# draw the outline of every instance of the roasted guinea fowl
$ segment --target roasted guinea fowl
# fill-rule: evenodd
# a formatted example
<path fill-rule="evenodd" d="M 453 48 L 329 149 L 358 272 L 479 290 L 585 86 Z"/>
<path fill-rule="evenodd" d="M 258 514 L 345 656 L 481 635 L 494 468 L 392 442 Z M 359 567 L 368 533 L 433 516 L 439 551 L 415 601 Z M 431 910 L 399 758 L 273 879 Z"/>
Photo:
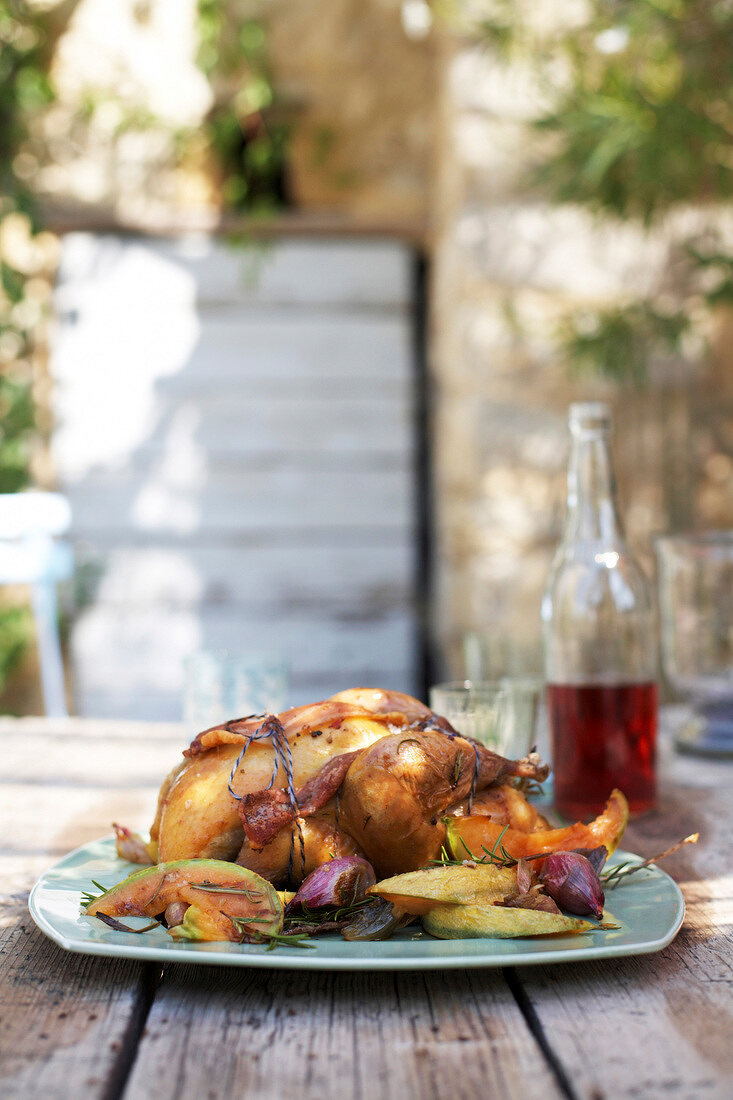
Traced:
<path fill-rule="evenodd" d="M 203 857 L 235 861 L 277 884 L 295 883 L 331 857 L 364 854 L 380 877 L 418 868 L 439 855 L 446 833 L 444 815 L 466 813 L 472 801 L 482 812 L 509 824 L 516 818 L 537 829 L 545 823 L 510 782 L 514 777 L 542 781 L 550 770 L 533 755 L 517 762 L 504 759 L 474 741 L 458 735 L 447 722 L 416 699 L 396 692 L 356 688 L 309 706 L 232 721 L 199 734 L 184 753 L 185 760 L 164 780 L 150 842 L 143 854 L 125 830 L 120 854 L 150 863 Z"/>

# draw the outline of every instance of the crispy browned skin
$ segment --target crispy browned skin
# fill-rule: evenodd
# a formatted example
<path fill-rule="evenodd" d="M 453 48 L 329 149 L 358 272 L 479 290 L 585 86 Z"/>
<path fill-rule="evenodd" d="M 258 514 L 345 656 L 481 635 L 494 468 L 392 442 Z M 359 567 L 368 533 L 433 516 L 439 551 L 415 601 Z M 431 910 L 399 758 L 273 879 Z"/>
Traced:
<path fill-rule="evenodd" d="M 295 737 L 322 730 L 339 728 L 344 720 L 355 717 L 368 717 L 386 724 L 399 726 L 407 724 L 408 720 L 405 714 L 392 708 L 371 710 L 355 701 L 335 697 L 320 702 L 292 708 L 277 716 L 285 736 L 290 741 Z M 211 748 L 225 744 L 243 744 L 245 739 L 258 731 L 271 715 L 257 715 L 231 720 L 222 725 L 212 727 L 197 735 L 183 755 L 187 757 L 193 757 Z M 417 706 L 430 713 L 421 703 Z"/>
<path fill-rule="evenodd" d="M 372 864 L 379 878 L 418 868 L 438 857 L 445 838 L 445 827 L 439 818 L 452 803 L 458 802 L 470 793 L 478 763 L 475 786 L 478 790 L 516 775 L 530 776 L 540 780 L 546 777 L 547 769 L 531 761 L 511 762 L 462 737 L 449 737 L 439 732 L 411 731 L 385 737 L 359 753 L 347 773 L 341 792 L 340 825 L 356 841 Z"/>
<path fill-rule="evenodd" d="M 244 836 L 236 797 L 229 792 L 230 773 L 247 741 L 247 735 L 220 727 L 206 734 L 207 748 L 198 748 L 169 778 L 162 793 L 156 822 L 159 861 L 199 858 L 235 859 L 242 845 Z M 374 715 L 362 708 L 340 703 L 336 709 L 325 704 L 299 709 L 300 716 L 288 711 L 290 718 L 282 723 L 292 755 L 294 787 L 300 789 L 334 758 L 370 745 L 377 740 L 393 725 L 391 715 Z M 237 797 L 264 791 L 270 783 L 275 757 L 272 743 L 265 739 L 251 742 L 237 769 L 232 786 Z M 272 788 L 279 789 L 286 787 L 286 774 L 280 765 Z M 263 726 L 260 718 L 256 728 Z"/>
<path fill-rule="evenodd" d="M 496 785 L 509 776 L 523 775 L 542 780 L 546 772 L 535 759 L 512 763 L 457 735 L 450 725 L 417 700 L 397 692 L 358 688 L 319 703 L 287 710 L 276 720 L 259 716 L 231 721 L 201 733 L 184 753 L 187 758 L 167 779 L 162 789 L 152 835 L 158 842 L 158 860 L 212 857 L 240 862 L 275 882 L 299 881 L 305 864 L 311 868 L 334 854 L 366 853 L 380 876 L 418 867 L 438 855 L 446 832 L 438 817 L 471 793 Z M 271 741 L 249 739 L 267 727 L 280 732 L 292 755 L 297 812 L 287 793 L 287 778 L 281 765 L 271 783 L 275 755 Z M 247 752 L 236 768 L 230 792 L 230 772 L 246 744 Z M 516 814 L 523 807 L 506 804 Z"/>
<path fill-rule="evenodd" d="M 332 800 L 322 809 L 300 821 L 303 842 L 302 847 L 296 826 L 292 824 L 284 828 L 263 848 L 255 848 L 245 839 L 236 861 L 266 878 L 277 885 L 284 884 L 296 886 L 312 871 L 333 858 L 363 854 L 352 838 L 338 828 L 336 801 Z"/>
<path fill-rule="evenodd" d="M 522 792 L 515 787 L 508 784 L 501 784 L 478 792 L 469 804 L 469 799 L 464 799 L 448 808 L 447 814 L 453 816 L 464 816 L 469 813 L 488 816 L 498 823 L 523 832 L 531 832 L 549 828 L 548 822 L 533 804 L 529 803 Z"/>
<path fill-rule="evenodd" d="M 309 817 L 324 806 L 338 791 L 357 752 L 348 752 L 333 758 L 327 763 L 295 793 L 295 806 L 286 789 L 268 789 L 243 796 L 239 803 L 239 814 L 246 837 L 253 847 L 261 848 L 275 838 L 278 832 L 294 821 L 298 816 Z"/>

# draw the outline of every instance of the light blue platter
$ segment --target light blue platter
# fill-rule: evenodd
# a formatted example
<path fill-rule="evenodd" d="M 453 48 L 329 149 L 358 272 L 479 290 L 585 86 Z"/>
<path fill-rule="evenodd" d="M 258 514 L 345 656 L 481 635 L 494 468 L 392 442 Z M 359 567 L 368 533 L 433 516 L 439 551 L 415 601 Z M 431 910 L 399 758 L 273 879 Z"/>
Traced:
<path fill-rule="evenodd" d="M 390 940 L 350 944 L 336 934 L 313 939 L 313 949 L 281 947 L 269 952 L 265 946 L 226 943 L 176 944 L 161 927 L 140 935 L 114 931 L 98 920 L 80 913 L 81 892 L 92 889 L 92 879 L 109 888 L 138 868 L 116 857 L 114 838 L 96 840 L 73 851 L 44 873 L 33 888 L 29 901 L 30 915 L 41 930 L 63 948 L 78 953 L 167 963 L 177 962 L 272 968 L 355 971 L 448 969 L 535 965 L 653 953 L 667 946 L 677 934 L 684 917 L 684 902 L 678 886 L 659 868 L 644 869 L 606 895 L 606 908 L 620 926 L 619 930 L 508 940 L 490 939 L 437 940 L 419 931 L 419 926 L 408 928 Z M 637 858 L 619 850 L 608 864 Z M 147 920 L 124 918 L 130 926 L 142 926 Z"/>

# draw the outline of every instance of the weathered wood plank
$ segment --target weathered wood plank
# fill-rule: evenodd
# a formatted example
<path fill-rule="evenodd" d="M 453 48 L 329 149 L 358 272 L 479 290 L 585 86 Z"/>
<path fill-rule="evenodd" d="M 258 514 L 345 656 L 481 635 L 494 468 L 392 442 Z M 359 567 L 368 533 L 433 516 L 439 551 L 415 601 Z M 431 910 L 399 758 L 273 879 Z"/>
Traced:
<path fill-rule="evenodd" d="M 108 831 L 114 795 L 105 790 L 81 791 L 73 783 L 79 765 L 87 755 L 95 769 L 101 764 L 91 727 L 77 723 L 3 719 L 0 723 L 0 755 L 3 761 L 0 789 L 0 1092 L 4 1100 L 25 1100 L 36 1095 L 58 1100 L 81 1095 L 93 1100 L 110 1096 L 109 1082 L 122 1074 L 131 1058 L 149 1001 L 147 971 L 140 964 L 89 958 L 67 953 L 45 938 L 32 922 L 27 911 L 27 892 L 38 875 L 53 861 L 78 844 Z M 124 791 L 118 809 L 147 813 L 156 798 L 151 786 L 147 793 Z M 118 738 L 115 748 L 106 740 L 107 764 L 101 767 L 101 783 L 114 762 L 131 756 L 119 734 L 132 732 L 129 726 L 117 727 Z M 22 783 L 30 765 L 41 779 L 40 783 Z M 147 760 L 146 783 L 154 782 L 151 772 L 159 761 Z M 165 749 L 170 743 L 170 730 L 155 743 Z M 64 780 L 63 786 L 54 786 L 54 776 Z M 51 728 L 65 729 L 65 733 L 49 734 Z"/>
<path fill-rule="evenodd" d="M 24 912 L 26 888 L 41 868 L 75 844 L 104 834 L 113 815 L 144 827 L 169 753 L 178 758 L 181 727 L 146 728 L 144 724 L 0 720 L 4 783 L 0 787 L 0 882 L 7 894 L 0 929 L 0 1048 L 3 1098 L 45 1095 L 63 1100 L 82 1091 L 91 1098 L 116 1095 L 135 1049 L 138 1053 L 125 1097 L 282 1096 L 405 1099 L 488 1096 L 554 1098 L 564 1095 L 507 987 L 497 972 L 418 975 L 314 975 L 171 967 L 155 1000 L 139 1048 L 136 1044 L 150 997 L 138 968 L 66 955 L 31 929 Z M 733 893 L 730 815 L 733 770 L 677 760 L 660 814 L 641 819 L 632 829 L 627 845 L 650 854 L 695 828 L 703 829 L 704 845 L 681 852 L 669 866 L 688 897 L 688 922 L 677 940 L 662 955 L 591 965 L 520 970 L 517 985 L 537 1020 L 529 1020 L 560 1064 L 576 1097 L 720 1098 L 730 1096 Z M 28 777 L 31 757 L 41 773 Z"/>
<path fill-rule="evenodd" d="M 26 891 L 1 899 L 2 915 L 0 922 L 0 1059 L 2 1070 L 0 1093 L 5 1100 L 27 1100 L 38 1095 L 51 1100 L 68 1100 L 70 1096 L 101 1097 L 109 1096 L 109 1082 L 121 1073 L 134 1050 L 148 1001 L 144 979 L 145 970 L 141 964 L 88 958 L 63 951 L 45 938 L 32 922 L 26 910 Z M 0 856 L 0 876 L 5 874 L 4 860 Z"/>
<path fill-rule="evenodd" d="M 57 380 L 55 407 L 58 419 L 53 452 L 62 481 L 73 479 L 105 460 L 113 464 L 142 445 L 158 446 L 178 444 L 192 436 L 197 445 L 232 454 L 249 454 L 268 445 L 271 454 L 281 445 L 288 452 L 337 449 L 341 453 L 403 450 L 410 445 L 410 426 L 405 427 L 411 395 L 410 376 L 412 368 L 406 325 L 395 329 L 361 323 L 356 331 L 324 321 L 320 329 L 312 324 L 307 337 L 284 322 L 235 329 L 225 344 L 204 318 L 200 338 L 184 339 L 178 317 L 156 317 L 157 328 L 148 355 L 131 365 L 146 335 L 123 333 L 112 341 L 101 386 L 98 368 L 98 345 L 110 346 L 109 323 L 100 318 L 65 332 L 54 352 L 54 375 Z M 166 328 L 174 328 L 177 335 L 158 348 Z M 350 380 L 350 372 L 364 371 L 358 386 Z M 222 432 L 217 436 L 217 422 L 225 420 Z"/>
<path fill-rule="evenodd" d="M 639 820 L 630 829 L 624 844 L 643 855 L 652 855 L 693 831 L 700 831 L 703 839 L 698 847 L 685 849 L 663 865 L 681 885 L 688 906 L 685 925 L 674 943 L 658 955 L 570 967 L 552 967 L 522 971 L 519 979 L 550 1045 L 563 1066 L 578 1097 L 595 1100 L 602 1097 L 672 1097 L 716 1100 L 730 1097 L 733 1074 L 733 953 L 730 946 L 733 923 L 733 835 L 730 806 L 733 795 L 733 770 L 724 765 L 709 771 L 709 788 L 668 786 L 658 813 Z M 674 764 L 677 774 L 684 773 L 684 761 Z M 613 892 L 606 900 L 612 910 Z"/>
<path fill-rule="evenodd" d="M 178 732 L 176 737 L 147 737 L 143 735 L 133 738 L 111 735 L 107 737 L 83 737 L 77 732 L 52 736 L 29 729 L 16 737 L 3 739 L 3 775 L 2 786 L 24 784 L 42 787 L 85 788 L 130 791 L 151 786 L 151 776 L 162 778 L 180 759 L 180 753 L 190 740 L 182 727 L 173 726 Z"/>
<path fill-rule="evenodd" d="M 162 778 L 181 760 L 181 752 L 189 740 L 182 725 L 100 721 L 84 719 L 0 718 L 0 753 L 3 763 L 0 785 L 0 856 L 14 860 L 17 881 L 18 859 L 25 858 L 34 863 L 25 880 L 26 888 L 32 884 L 45 857 L 45 864 L 96 837 L 111 834 L 111 822 L 117 820 L 136 829 L 147 830 L 152 819 Z"/>
<path fill-rule="evenodd" d="M 89 704 L 107 699 L 110 708 L 96 713 L 108 716 L 179 718 L 183 692 L 185 656 L 200 648 L 245 652 L 282 652 L 301 688 L 307 679 L 327 687 L 330 679 L 333 692 L 358 683 L 414 690 L 414 628 L 409 612 L 391 608 L 381 615 L 377 608 L 367 620 L 328 618 L 305 611 L 267 615 L 235 608 L 210 607 L 206 616 L 200 616 L 196 608 L 129 606 L 96 604 L 84 611 L 77 621 L 72 643 L 76 679 L 75 688 L 79 709 L 90 714 Z M 148 711 L 146 702 L 167 699 L 167 711 Z"/>
<path fill-rule="evenodd" d="M 73 288 L 75 302 L 91 300 L 123 288 L 135 299 L 145 301 L 151 293 L 181 301 L 255 303 L 340 303 L 370 305 L 400 305 L 412 298 L 411 249 L 395 241 L 280 240 L 276 246 L 255 242 L 235 247 L 206 235 L 185 236 L 175 239 L 126 238 L 74 232 L 65 236 L 62 256 L 60 301 L 63 306 Z"/>
<path fill-rule="evenodd" d="M 338 398 L 325 393 L 300 398 L 274 393 L 258 398 L 249 393 L 230 393 L 222 386 L 201 396 L 179 397 L 173 412 L 166 415 L 149 443 L 137 450 L 137 463 L 158 458 L 186 431 L 197 448 L 203 448 L 209 456 L 223 455 L 229 458 L 261 455 L 275 458 L 282 463 L 285 456 L 317 455 L 336 457 L 349 460 L 351 465 L 363 464 L 368 456 L 391 455 L 397 462 L 409 446 L 412 427 L 412 408 L 408 394 L 402 400 L 386 399 L 377 393 L 367 399 Z"/>
<path fill-rule="evenodd" d="M 86 753 L 86 740 L 105 742 L 113 749 L 130 741 L 142 740 L 175 744 L 184 736 L 182 724 L 175 722 L 159 722 L 155 723 L 117 720 L 107 720 L 74 716 L 66 718 L 49 718 L 41 716 L 28 716 L 18 717 L 0 716 L 0 737 L 4 753 L 12 752 L 15 747 L 22 744 L 25 737 L 32 736 L 38 738 L 44 752 L 58 743 L 72 745 L 80 739 L 84 745 L 82 752 Z M 3 769 L 3 779 L 12 777 L 12 769 Z M 73 753 L 65 759 L 72 759 Z M 81 746 L 75 746 L 78 752 Z"/>
<path fill-rule="evenodd" d="M 78 538 L 86 545 L 98 545 L 103 548 L 122 547 L 169 548 L 227 548 L 239 551 L 300 548 L 303 553 L 330 547 L 335 549 L 385 548 L 394 544 L 401 555 L 406 547 L 414 553 L 414 535 L 411 527 L 402 530 L 377 525 L 354 527 L 345 526 L 274 528 L 251 529 L 247 527 L 220 532 L 209 528 L 197 532 L 194 541 L 185 530 L 157 530 L 129 529 L 123 533 L 119 530 L 78 531 Z"/>
<path fill-rule="evenodd" d="M 127 1096 L 226 1095 L 327 1097 L 336 1079 L 344 1097 L 469 1097 L 486 1088 L 499 1097 L 557 1097 L 552 1079 L 500 975 L 400 976 L 346 976 L 267 974 L 176 967 L 150 1017 Z M 14 886 L 26 886 L 43 865 L 75 845 L 106 832 L 113 816 L 144 827 L 149 819 L 158 782 L 178 751 L 180 727 L 169 726 L 147 733 L 144 724 L 60 721 L 0 721 L 7 781 L 0 789 L 0 836 L 9 837 L 13 821 L 22 823 L 14 838 L 22 850 L 2 857 L 0 870 Z M 91 1098 L 116 1092 L 134 1052 L 149 1000 L 140 968 L 64 954 L 34 930 L 24 914 L 25 890 L 8 911 L 10 930 L 2 1007 L 12 1015 L 13 1025 L 2 1033 L 5 1077 L 2 1096 L 21 1098 L 40 1093 L 61 1100 L 80 1088 Z M 521 1081 L 524 1068 L 532 1072 L 531 1088 Z"/>
<path fill-rule="evenodd" d="M 417 633 L 414 580 L 415 476 L 414 355 L 411 307 L 414 292 L 410 249 L 393 242 L 308 240 L 232 249 L 208 237 L 150 241 L 80 233 L 65 238 L 57 298 L 61 320 L 52 363 L 57 417 L 53 444 L 56 467 L 72 508 L 74 540 L 95 545 L 100 553 L 134 542 L 187 549 L 254 546 L 298 550 L 301 558 L 283 557 L 279 574 L 264 553 L 250 573 L 244 558 L 226 565 L 234 587 L 219 575 L 205 579 L 202 595 L 181 599 L 181 588 L 193 580 L 185 568 L 170 572 L 161 592 L 151 592 L 150 558 L 139 559 L 135 580 L 125 568 L 109 597 L 88 587 L 86 596 L 101 605 L 72 626 L 72 647 L 79 676 L 76 704 L 87 712 L 164 718 L 179 714 L 182 655 L 205 643 L 240 648 L 247 629 L 259 645 L 278 619 L 290 638 L 294 679 L 310 697 L 330 683 L 333 669 L 363 682 L 394 667 L 393 685 L 412 688 L 416 672 L 416 646 L 403 644 L 407 619 Z M 139 682 L 133 647 L 117 644 L 103 684 L 96 641 L 107 600 L 124 602 L 128 626 L 142 603 L 134 633 L 146 655 L 148 684 Z M 339 564 L 336 546 L 363 547 L 381 548 L 362 574 Z M 351 645 L 352 624 L 378 621 L 380 660 L 371 660 L 367 638 Z M 339 649 L 364 652 L 364 661 L 342 665 Z M 164 639 L 147 625 L 158 617 L 171 627 Z M 169 602 L 185 604 L 187 614 L 171 620 Z M 396 631 L 383 626 L 389 616 L 403 620 Z M 221 607 L 228 602 L 230 623 L 222 629 Z M 329 658 L 322 623 L 334 638 Z M 290 630 L 293 617 L 311 630 Z M 319 572 L 325 551 L 331 553 L 325 572 Z M 152 589 L 162 574 L 153 570 Z"/>
<path fill-rule="evenodd" d="M 95 472 L 65 487 L 75 518 L 75 530 L 88 532 L 118 530 L 123 538 L 128 531 L 135 528 L 152 532 L 186 532 L 192 540 L 201 529 L 217 532 L 279 528 L 300 529 L 311 527 L 383 527 L 401 532 L 410 527 L 413 510 L 411 469 L 402 461 L 383 468 L 346 470 L 335 465 L 315 470 L 309 469 L 305 458 L 286 467 L 274 464 L 271 470 L 222 469 L 214 476 L 203 456 L 192 455 L 193 467 L 162 457 L 159 463 L 151 463 L 147 470 L 115 476 Z"/>
<path fill-rule="evenodd" d="M 164 980 L 149 1017 L 126 1093 L 127 1100 L 142 1100 L 153 1094 L 161 1100 L 181 1100 L 238 1095 L 270 1100 L 288 1097 L 316 1100 L 336 1096 L 348 1100 L 474 1100 L 478 1096 L 548 1100 L 561 1095 L 500 973 L 456 972 L 426 975 L 358 975 L 312 974 L 167 967 Z"/>
<path fill-rule="evenodd" d="M 377 386 L 384 397 L 404 393 L 412 379 L 411 334 L 403 316 L 385 312 L 363 313 L 317 307 L 301 312 L 286 306 L 249 312 L 226 308 L 201 310 L 201 321 L 185 343 L 171 345 L 162 363 L 147 359 L 130 365 L 132 372 L 160 380 L 161 396 L 173 397 L 205 393 L 212 387 L 222 385 L 244 394 L 266 382 L 268 394 L 285 394 L 285 387 L 295 390 L 294 396 L 328 396 L 328 392 L 345 397 L 369 396 Z M 116 312 L 116 319 L 85 312 L 84 323 L 66 323 L 54 348 L 54 372 L 65 387 L 76 388 L 92 381 L 92 363 L 87 362 L 102 334 L 103 323 L 114 323 L 114 331 L 119 331 L 123 347 L 112 350 L 117 356 L 135 336 Z M 140 318 L 145 330 L 157 322 L 167 329 L 175 322 L 171 307 L 163 306 L 161 316 Z M 175 373 L 165 369 L 175 350 L 186 352 Z M 102 393 L 119 393 L 114 377 Z"/>
<path fill-rule="evenodd" d="M 289 545 L 262 547 L 195 546 L 141 547 L 116 543 L 105 538 L 81 545 L 76 554 L 77 566 L 100 575 L 94 591 L 94 600 L 107 604 L 149 603 L 190 606 L 205 604 L 250 606 L 267 605 L 270 613 L 281 614 L 286 607 L 301 606 L 321 607 L 330 613 L 358 608 L 377 613 L 380 608 L 406 606 L 412 597 L 414 585 L 414 549 L 405 538 L 389 546 L 312 546 L 306 554 L 297 541 Z"/>
<path fill-rule="evenodd" d="M 135 719 L 152 722 L 165 722 L 181 717 L 182 705 L 180 694 L 159 691 L 131 692 L 123 688 L 119 689 L 110 686 L 104 690 L 83 692 L 78 688 L 75 695 L 76 707 L 85 714 L 98 716 L 103 720 L 116 718 L 119 714 L 126 714 Z M 362 686 L 376 686 L 405 691 L 411 695 L 416 691 L 413 668 L 366 669 L 363 676 L 346 677 L 336 669 L 322 673 L 306 672 L 301 675 L 294 673 L 290 676 L 287 700 L 290 705 L 302 705 L 326 698 L 358 682 Z"/>
<path fill-rule="evenodd" d="M 53 367 L 57 421 L 53 452 L 61 480 L 74 479 L 101 461 L 118 462 L 148 438 L 156 436 L 170 420 L 170 410 L 189 399 L 200 400 L 218 391 L 229 392 L 236 399 L 270 399 L 275 405 L 287 397 L 313 401 L 319 394 L 325 406 L 329 399 L 349 400 L 379 397 L 383 400 L 406 401 L 411 389 L 412 365 L 409 328 L 401 318 L 363 319 L 346 315 L 300 318 L 286 312 L 274 317 L 230 320 L 149 310 L 141 314 L 132 328 L 121 318 L 113 301 L 114 316 L 92 314 L 80 323 L 62 327 L 54 348 Z M 100 347 L 104 349 L 105 371 L 99 369 Z"/>
<path fill-rule="evenodd" d="M 160 774 L 143 785 L 140 774 L 129 768 L 130 787 L 114 785 L 114 770 L 124 753 L 122 749 L 109 764 L 110 782 L 105 784 L 105 774 L 91 778 L 89 786 L 83 787 L 72 784 L 55 786 L 38 783 L 3 784 L 0 788 L 0 828 L 6 839 L 2 851 L 10 855 L 47 853 L 48 864 L 90 840 L 112 835 L 112 822 L 116 821 L 136 829 L 147 830 L 153 819 L 158 790 L 163 778 L 179 758 L 172 752 L 169 766 L 167 760 Z M 23 822 L 22 830 L 18 828 L 18 822 Z"/>

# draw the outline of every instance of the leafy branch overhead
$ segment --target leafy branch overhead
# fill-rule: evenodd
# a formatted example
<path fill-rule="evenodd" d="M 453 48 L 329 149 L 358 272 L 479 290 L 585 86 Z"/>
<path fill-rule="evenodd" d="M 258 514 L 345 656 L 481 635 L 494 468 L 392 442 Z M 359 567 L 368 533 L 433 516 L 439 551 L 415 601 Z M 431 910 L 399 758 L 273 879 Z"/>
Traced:
<path fill-rule="evenodd" d="M 253 214 L 268 213 L 286 204 L 285 169 L 290 127 L 271 75 L 265 24 L 254 14 L 243 19 L 231 6 L 219 0 L 198 0 L 199 66 L 211 81 L 215 102 L 202 127 L 214 157 L 224 206 Z"/>
<path fill-rule="evenodd" d="M 655 229 L 683 209 L 692 208 L 709 212 L 704 224 L 676 246 L 673 276 L 653 294 L 568 318 L 559 339 L 574 368 L 590 368 L 615 378 L 642 379 L 650 362 L 683 356 L 689 336 L 705 329 L 710 310 L 733 299 L 733 254 L 720 235 L 718 211 L 733 194 L 733 5 L 723 0 L 588 0 L 582 20 L 556 19 L 551 29 L 541 25 L 532 6 L 509 0 L 492 0 L 480 25 L 480 35 L 508 60 L 523 58 L 537 75 L 549 106 L 533 123 L 541 150 L 527 182 L 556 203 L 573 203 L 592 211 Z"/>

